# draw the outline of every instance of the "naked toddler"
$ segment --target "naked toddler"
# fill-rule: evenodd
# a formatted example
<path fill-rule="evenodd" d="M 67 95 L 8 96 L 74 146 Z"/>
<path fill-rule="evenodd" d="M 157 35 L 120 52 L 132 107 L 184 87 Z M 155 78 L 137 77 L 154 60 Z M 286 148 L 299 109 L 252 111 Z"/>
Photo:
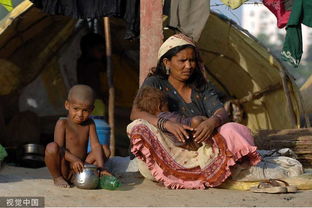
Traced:
<path fill-rule="evenodd" d="M 48 144 L 45 151 L 45 162 L 48 169 L 53 178 L 55 186 L 65 187 L 70 187 L 69 185 L 70 181 L 74 173 L 82 172 L 84 163 L 95 164 L 100 171 L 100 175 L 109 175 L 111 174 L 104 169 L 104 162 L 110 155 L 109 147 L 106 145 L 102 145 L 99 143 L 94 122 L 89 116 L 92 112 L 94 107 L 94 100 L 95 98 L 93 90 L 87 85 L 75 85 L 70 89 L 67 100 L 65 102 L 65 107 L 68 112 L 67 119 L 59 119 L 56 124 L 54 134 L 54 141 Z M 90 139 L 91 151 L 88 155 L 87 150 L 89 138 Z"/>

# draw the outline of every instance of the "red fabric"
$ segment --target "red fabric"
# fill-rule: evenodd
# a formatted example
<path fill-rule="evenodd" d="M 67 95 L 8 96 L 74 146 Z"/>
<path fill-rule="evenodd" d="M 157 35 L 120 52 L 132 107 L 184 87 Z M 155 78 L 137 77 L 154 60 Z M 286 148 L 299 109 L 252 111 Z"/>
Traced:
<path fill-rule="evenodd" d="M 278 28 L 282 28 L 286 26 L 287 23 L 290 16 L 291 12 L 290 10 L 286 10 L 285 7 L 285 0 L 263 0 L 263 4 L 276 16 L 277 20 L 277 24 Z"/>
<path fill-rule="evenodd" d="M 155 180 L 162 183 L 167 187 L 173 189 L 203 189 L 207 187 L 214 187 L 218 186 L 226 180 L 231 175 L 230 167 L 235 165 L 237 161 L 243 157 L 249 158 L 250 164 L 255 165 L 261 161 L 261 157 L 256 151 L 257 147 L 254 144 L 254 140 L 249 129 L 242 125 L 231 122 L 224 125 L 218 128 L 218 132 L 211 138 L 213 152 L 218 152 L 217 157 L 205 164 L 202 168 L 199 166 L 190 166 L 186 167 L 182 164 L 176 161 L 163 145 L 166 144 L 160 142 L 161 137 L 156 136 L 161 136 L 142 123 L 135 124 L 127 130 L 132 144 L 131 151 L 136 157 L 144 162 L 147 166 Z M 201 157 L 213 157 L 208 151 L 207 154 L 202 155 Z M 175 151 L 170 148 L 169 151 Z"/>

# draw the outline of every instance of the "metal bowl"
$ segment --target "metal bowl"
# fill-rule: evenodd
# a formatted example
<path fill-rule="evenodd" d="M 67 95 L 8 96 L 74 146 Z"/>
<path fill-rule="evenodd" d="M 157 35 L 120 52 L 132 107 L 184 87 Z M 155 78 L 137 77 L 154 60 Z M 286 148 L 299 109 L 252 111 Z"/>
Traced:
<path fill-rule="evenodd" d="M 81 173 L 77 173 L 74 175 L 74 179 L 73 182 L 76 187 L 83 189 L 93 189 L 97 188 L 99 181 L 99 172 L 97 171 L 97 167 L 94 165 L 89 164 L 85 164 L 84 167 L 83 171 Z"/>
<path fill-rule="evenodd" d="M 30 144 L 32 143 L 23 145 L 24 153 L 29 154 L 27 153 L 33 154 L 44 155 L 44 147 L 42 145 L 38 144 Z"/>

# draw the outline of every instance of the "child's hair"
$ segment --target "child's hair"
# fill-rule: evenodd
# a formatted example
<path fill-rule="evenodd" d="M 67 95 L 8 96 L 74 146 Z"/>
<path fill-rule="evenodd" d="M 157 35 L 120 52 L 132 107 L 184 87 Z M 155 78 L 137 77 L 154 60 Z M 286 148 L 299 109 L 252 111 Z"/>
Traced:
<path fill-rule="evenodd" d="M 86 85 L 74 85 L 69 91 L 67 100 L 70 101 L 74 100 L 89 103 L 87 104 L 93 105 L 95 100 L 95 96 L 94 92 L 90 86 Z"/>
<path fill-rule="evenodd" d="M 134 103 L 137 107 L 139 109 L 142 111 L 144 111 L 150 113 L 154 115 L 161 111 L 160 107 L 168 104 L 168 101 L 166 95 L 160 90 L 156 88 L 147 86 L 146 87 L 142 87 L 138 92 L 136 97 L 134 101 Z"/>

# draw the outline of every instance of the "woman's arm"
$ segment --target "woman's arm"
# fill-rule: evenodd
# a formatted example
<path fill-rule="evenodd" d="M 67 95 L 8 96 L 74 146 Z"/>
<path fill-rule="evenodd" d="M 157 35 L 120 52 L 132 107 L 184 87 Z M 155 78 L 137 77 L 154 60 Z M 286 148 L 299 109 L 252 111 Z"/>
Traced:
<path fill-rule="evenodd" d="M 177 137 L 179 141 L 184 142 L 185 142 L 185 138 L 189 138 L 189 136 L 185 129 L 187 129 L 192 131 L 193 130 L 191 127 L 184 125 L 171 121 L 167 120 L 164 124 L 165 129 L 169 132 L 176 136 L 176 139 Z M 143 119 L 147 121 L 156 127 L 159 119 L 158 117 L 147 112 L 142 111 L 135 106 L 135 104 L 134 104 L 131 112 L 130 119 L 131 120 L 139 119 Z"/>
<path fill-rule="evenodd" d="M 142 111 L 139 109 L 137 107 L 134 103 L 132 109 L 130 116 L 130 120 L 143 119 L 147 121 L 152 124 L 152 125 L 157 126 L 158 117 L 147 112 Z"/>
<path fill-rule="evenodd" d="M 216 128 L 222 125 L 227 122 L 228 122 L 228 115 L 224 107 L 222 107 L 220 108 L 214 112 L 214 114 L 210 117 L 216 120 L 216 125 L 215 129 Z"/>
<path fill-rule="evenodd" d="M 213 115 L 206 120 L 201 123 L 200 124 L 195 130 L 194 139 L 195 137 L 195 142 L 200 143 L 211 137 L 212 134 L 214 130 L 215 129 L 223 124 L 227 121 L 227 114 L 224 108 L 222 107 L 215 111 Z"/>

